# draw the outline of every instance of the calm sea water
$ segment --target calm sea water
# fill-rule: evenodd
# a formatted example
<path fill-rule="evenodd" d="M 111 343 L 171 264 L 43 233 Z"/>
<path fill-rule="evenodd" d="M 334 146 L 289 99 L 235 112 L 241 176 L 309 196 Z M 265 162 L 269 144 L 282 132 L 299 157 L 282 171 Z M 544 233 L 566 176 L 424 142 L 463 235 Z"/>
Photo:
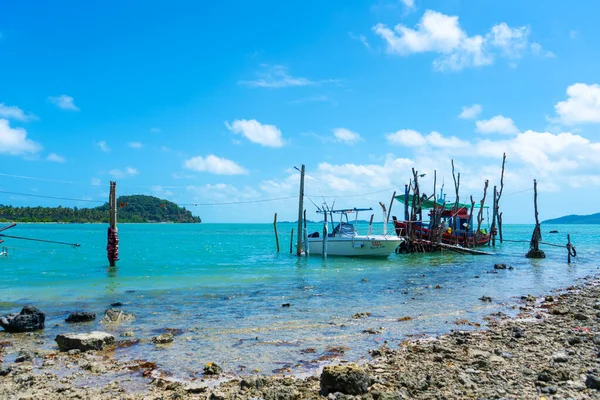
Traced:
<path fill-rule="evenodd" d="M 545 260 L 529 260 L 523 257 L 529 244 L 506 242 L 496 247 L 494 256 L 457 255 L 452 253 L 417 255 L 392 255 L 385 260 L 298 258 L 289 254 L 291 224 L 278 224 L 282 252 L 276 253 L 272 224 L 209 224 L 187 225 L 163 224 L 120 224 L 120 259 L 116 269 L 109 269 L 106 257 L 106 224 L 23 224 L 5 233 L 15 235 L 81 243 L 79 248 L 6 239 L 10 257 L 0 259 L 3 274 L 0 283 L 0 315 L 17 311 L 25 304 L 35 305 L 47 314 L 47 327 L 41 335 L 45 348 L 54 348 L 55 334 L 70 331 L 104 330 L 116 335 L 133 330 L 136 338 L 149 338 L 169 328 L 178 328 L 184 331 L 166 351 L 146 342 L 116 351 L 119 358 L 140 358 L 156 361 L 162 369 L 182 378 L 198 376 L 206 362 L 218 362 L 227 372 L 246 373 L 256 370 L 266 373 L 288 366 L 297 374 L 318 367 L 317 359 L 331 346 L 347 345 L 346 359 L 355 360 L 366 357 L 368 350 L 378 347 L 386 340 L 393 346 L 410 335 L 436 335 L 457 327 L 453 322 L 461 318 L 481 323 L 484 315 L 497 311 L 514 314 L 513 304 L 524 294 L 540 295 L 575 283 L 582 277 L 597 273 L 600 226 L 543 226 L 544 240 L 565 246 L 568 232 L 579 254 L 573 265 L 567 265 L 566 249 L 544 246 L 547 256 Z M 137 321 L 104 327 L 99 321 L 103 313 L 115 300 L 124 303 L 123 310 L 138 315 Z M 66 325 L 63 318 L 75 310 L 92 311 L 99 315 L 98 321 L 85 324 Z M 504 227 L 506 240 L 529 240 L 533 226 L 511 225 Z M 489 273 L 497 262 L 511 264 L 515 269 Z M 483 303 L 477 299 L 483 295 L 492 296 L 493 303 Z M 353 314 L 371 312 L 368 318 L 352 319 Z M 362 333 L 369 328 L 380 330 L 378 334 Z M 411 321 L 397 322 L 403 316 L 413 317 Z M 321 230 L 321 225 L 313 225 L 309 230 Z M 547 234 L 552 229 L 560 230 L 560 234 Z M 302 352 L 313 347 L 317 353 Z"/>

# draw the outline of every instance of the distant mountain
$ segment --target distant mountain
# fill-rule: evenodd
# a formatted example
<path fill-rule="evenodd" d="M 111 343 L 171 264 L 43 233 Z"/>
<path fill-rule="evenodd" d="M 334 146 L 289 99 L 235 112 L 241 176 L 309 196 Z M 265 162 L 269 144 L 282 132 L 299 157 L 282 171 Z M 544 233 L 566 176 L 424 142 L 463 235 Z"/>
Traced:
<path fill-rule="evenodd" d="M 554 219 L 543 221 L 543 223 L 548 224 L 600 224 L 600 213 L 589 215 L 569 215 Z"/>
<path fill-rule="evenodd" d="M 147 223 L 158 222 L 181 223 L 200 223 L 201 219 L 192 215 L 192 213 L 172 202 L 151 196 L 143 195 L 131 195 L 117 197 L 117 222 Z M 0 221 L 19 222 L 62 222 L 77 223 L 100 222 L 109 223 L 109 206 L 106 202 L 103 206 L 93 208 L 63 207 L 17 207 L 0 205 Z"/>

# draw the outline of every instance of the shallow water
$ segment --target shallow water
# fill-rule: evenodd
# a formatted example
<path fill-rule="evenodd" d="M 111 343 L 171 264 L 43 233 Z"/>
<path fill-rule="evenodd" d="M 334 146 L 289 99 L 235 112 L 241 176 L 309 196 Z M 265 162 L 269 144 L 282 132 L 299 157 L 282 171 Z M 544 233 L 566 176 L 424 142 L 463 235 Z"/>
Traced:
<path fill-rule="evenodd" d="M 47 327 L 41 335 L 46 349 L 55 348 L 55 334 L 70 331 L 104 330 L 118 335 L 134 329 L 136 338 L 149 338 L 169 328 L 180 328 L 183 332 L 166 350 L 144 343 L 116 350 L 118 357 L 155 360 L 162 369 L 182 378 L 199 376 L 205 363 L 216 361 L 228 372 L 247 373 L 258 370 L 266 374 L 288 366 L 295 374 L 310 370 L 326 359 L 328 347 L 344 345 L 348 348 L 344 358 L 357 360 L 387 340 L 394 345 L 410 335 L 436 335 L 458 327 L 453 322 L 460 318 L 482 323 L 482 316 L 497 311 L 514 314 L 513 304 L 523 294 L 538 295 L 573 284 L 580 278 L 598 272 L 597 261 L 600 226 L 543 226 L 544 241 L 565 245 L 568 232 L 578 251 L 578 257 L 571 266 L 566 263 L 566 249 L 544 246 L 547 256 L 545 260 L 529 260 L 523 257 L 528 249 L 528 243 L 506 242 L 496 247 L 494 256 L 477 256 L 452 254 L 392 255 L 385 260 L 298 258 L 289 254 L 291 224 L 278 224 L 283 252 L 276 254 L 272 224 L 201 224 L 195 225 L 155 224 L 123 224 L 119 225 L 120 257 L 117 268 L 109 269 L 106 257 L 106 224 L 21 224 L 6 234 L 82 243 L 78 248 L 6 239 L 10 257 L 0 259 L 4 274 L 0 284 L 0 315 L 17 311 L 25 304 L 35 305 L 47 314 Z M 104 327 L 99 321 L 104 311 L 114 301 L 124 302 L 123 310 L 138 315 L 137 321 Z M 74 310 L 93 311 L 99 316 L 96 322 L 68 326 L 63 319 Z M 534 226 L 509 225 L 504 228 L 505 240 L 528 240 Z M 489 273 L 497 262 L 513 265 L 515 269 Z M 353 319 L 353 314 L 370 311 L 368 318 Z M 483 303 L 477 299 L 484 295 L 493 297 L 493 303 Z M 397 322 L 403 316 L 413 317 L 411 321 Z M 376 334 L 362 333 L 371 328 L 381 332 Z M 321 230 L 321 225 L 313 225 L 308 231 Z M 560 230 L 560 234 L 547 234 L 552 229 Z M 315 353 L 302 351 L 314 347 Z"/>

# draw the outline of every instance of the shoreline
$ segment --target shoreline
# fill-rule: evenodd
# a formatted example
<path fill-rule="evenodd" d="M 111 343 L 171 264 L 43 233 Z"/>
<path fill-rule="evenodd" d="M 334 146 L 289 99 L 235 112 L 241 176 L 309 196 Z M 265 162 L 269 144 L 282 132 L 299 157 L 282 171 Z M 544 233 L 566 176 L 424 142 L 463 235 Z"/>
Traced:
<path fill-rule="evenodd" d="M 385 345 L 369 352 L 372 358 L 359 365 L 343 361 L 343 350 L 333 355 L 328 366 L 307 376 L 286 375 L 284 368 L 281 375 L 264 376 L 258 373 L 248 376 L 211 376 L 183 381 L 172 378 L 158 369 L 154 363 L 142 360 L 117 360 L 112 350 L 94 351 L 83 353 L 33 352 L 31 361 L 17 363 L 1 360 L 4 349 L 12 345 L 10 340 L 0 342 L 0 398 L 58 399 L 69 398 L 109 399 L 117 397 L 131 399 L 187 398 L 208 399 L 251 398 L 284 399 L 323 398 L 319 391 L 339 391 L 366 399 L 489 398 L 567 398 L 584 399 L 600 396 L 600 300 L 600 278 L 587 277 L 583 283 L 540 298 L 524 297 L 520 306 L 520 313 L 515 319 L 498 312 L 486 317 L 487 328 L 476 331 L 456 331 L 436 337 L 403 341 L 398 348 Z M 332 394 L 335 399 L 345 396 Z"/>

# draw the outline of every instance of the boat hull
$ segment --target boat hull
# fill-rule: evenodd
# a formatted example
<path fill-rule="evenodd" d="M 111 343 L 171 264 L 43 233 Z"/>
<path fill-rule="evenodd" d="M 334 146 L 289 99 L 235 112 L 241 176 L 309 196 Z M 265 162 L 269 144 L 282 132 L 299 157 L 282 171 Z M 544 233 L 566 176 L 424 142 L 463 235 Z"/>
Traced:
<path fill-rule="evenodd" d="M 358 236 L 353 238 L 337 237 L 332 237 L 327 239 L 327 256 L 364 257 L 379 257 L 383 258 L 387 257 L 394 252 L 403 239 L 391 236 Z M 323 251 L 323 242 L 322 238 L 309 238 L 308 245 L 310 255 L 322 255 Z"/>
<path fill-rule="evenodd" d="M 444 232 L 441 237 L 441 242 L 445 244 L 452 245 L 458 244 L 465 247 L 474 247 L 487 245 L 491 239 L 491 234 L 479 234 L 477 242 L 472 235 L 465 238 L 464 234 L 455 235 Z M 431 235 L 431 231 L 427 228 L 420 226 L 413 225 L 413 230 L 415 233 L 415 237 L 428 240 L 432 240 Z M 406 234 L 407 224 L 404 222 L 398 221 L 394 221 L 394 226 L 397 234 L 402 236 Z"/>

